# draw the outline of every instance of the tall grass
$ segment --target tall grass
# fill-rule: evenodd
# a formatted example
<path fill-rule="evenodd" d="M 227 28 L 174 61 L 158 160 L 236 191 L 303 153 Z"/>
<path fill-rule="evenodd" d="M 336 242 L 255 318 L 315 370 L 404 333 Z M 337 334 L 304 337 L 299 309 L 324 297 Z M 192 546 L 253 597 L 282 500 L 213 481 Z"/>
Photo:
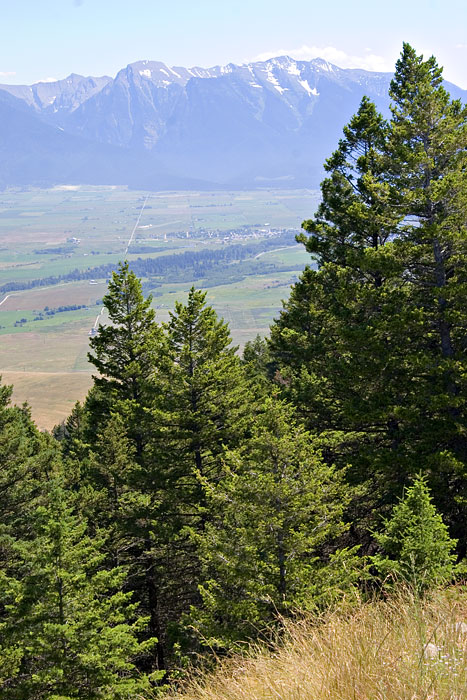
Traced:
<path fill-rule="evenodd" d="M 273 649 L 251 648 L 248 654 L 236 656 L 222 662 L 215 673 L 193 675 L 178 692 L 170 696 L 172 700 L 459 700 L 467 700 L 467 595 L 460 589 L 454 588 L 422 603 L 407 595 L 381 602 L 371 602 L 351 611 L 330 613 L 326 619 L 286 623 L 286 632 L 282 642 Z"/>

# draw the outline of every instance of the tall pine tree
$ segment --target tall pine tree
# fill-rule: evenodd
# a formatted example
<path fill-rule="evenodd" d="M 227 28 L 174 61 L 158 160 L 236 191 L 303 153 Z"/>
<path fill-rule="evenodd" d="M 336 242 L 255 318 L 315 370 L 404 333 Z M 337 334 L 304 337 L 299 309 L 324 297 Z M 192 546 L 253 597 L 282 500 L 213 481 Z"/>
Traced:
<path fill-rule="evenodd" d="M 322 183 L 322 202 L 315 217 L 302 224 L 309 235 L 302 234 L 299 238 L 311 254 L 318 256 L 319 270 L 306 268 L 278 319 L 271 329 L 271 352 L 278 365 L 281 390 L 297 407 L 308 427 L 320 435 L 326 458 L 343 466 L 351 462 L 348 478 L 355 483 L 367 482 L 366 494 L 360 504 L 367 511 L 380 506 L 386 495 L 378 488 L 381 473 L 393 469 L 393 464 L 399 464 L 395 407 L 409 382 L 404 359 L 406 288 L 402 281 L 403 266 L 395 253 L 392 239 L 401 214 L 389 202 L 390 189 L 384 179 L 382 160 L 389 127 L 367 98 L 363 98 L 359 109 L 346 128 L 337 150 L 325 164 L 329 176 Z M 359 520 L 365 519 L 361 510 Z"/>
<path fill-rule="evenodd" d="M 461 541 L 461 550 L 465 553 L 466 537 L 459 524 L 467 518 L 467 407 L 465 396 L 467 318 L 465 314 L 467 282 L 467 107 L 450 97 L 443 85 L 442 71 L 433 56 L 425 60 L 405 43 L 390 89 L 392 101 L 392 121 L 387 147 L 387 174 L 392 199 L 404 215 L 398 229 L 398 253 L 404 261 L 404 274 L 410 285 L 410 303 L 419 320 L 408 333 L 407 351 L 412 355 L 413 377 L 418 388 L 410 407 L 412 416 L 411 449 L 425 466 L 438 504 Z"/>
<path fill-rule="evenodd" d="M 271 333 L 274 358 L 280 364 L 283 389 L 302 412 L 310 427 L 318 430 L 334 459 L 351 462 L 350 478 L 368 484 L 366 503 L 372 510 L 393 502 L 405 483 L 424 464 L 440 508 L 454 528 L 466 517 L 465 469 L 467 463 L 464 396 L 466 240 L 466 192 L 465 181 L 466 109 L 446 94 L 435 58 L 424 60 L 405 44 L 391 85 L 392 119 L 386 127 L 365 99 L 339 145 L 326 167 L 332 176 L 323 182 L 323 202 L 314 219 L 303 226 L 312 236 L 303 238 L 309 251 L 320 255 L 320 271 L 306 270 Z M 465 537 L 459 529 L 453 531 L 459 538 L 461 551 L 465 550 Z"/>
<path fill-rule="evenodd" d="M 128 433 L 135 445 L 137 459 L 141 461 L 148 434 L 146 409 L 152 405 L 152 393 L 154 389 L 155 359 L 162 333 L 155 321 L 155 313 L 151 306 L 151 298 L 144 299 L 140 281 L 126 263 L 120 263 L 118 270 L 114 272 L 103 302 L 107 310 L 110 323 L 104 326 L 100 324 L 98 334 L 90 340 L 91 351 L 88 356 L 91 363 L 97 368 L 99 375 L 94 377 L 94 388 L 87 398 L 86 407 L 92 418 L 88 422 L 88 431 L 92 432 L 95 426 L 110 416 L 111 412 L 119 412 L 125 417 Z"/>

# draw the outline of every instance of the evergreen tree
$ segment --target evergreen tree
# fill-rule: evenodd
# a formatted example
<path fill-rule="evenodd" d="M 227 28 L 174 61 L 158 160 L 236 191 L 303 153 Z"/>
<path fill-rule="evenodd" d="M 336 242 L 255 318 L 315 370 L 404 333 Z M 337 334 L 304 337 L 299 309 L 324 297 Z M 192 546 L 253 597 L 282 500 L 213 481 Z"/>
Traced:
<path fill-rule="evenodd" d="M 110 324 L 105 326 L 100 325 L 98 334 L 90 340 L 91 352 L 88 356 L 90 361 L 99 370 L 100 376 L 94 378 L 94 389 L 88 396 L 85 406 L 92 419 L 88 421 L 88 430 L 92 431 L 97 424 L 109 416 L 111 411 L 120 413 L 125 416 L 130 436 L 136 447 L 137 459 L 141 461 L 148 433 L 146 409 L 151 406 L 154 387 L 155 359 L 161 335 L 160 330 L 155 321 L 155 313 L 151 307 L 151 298 L 144 299 L 142 292 L 141 283 L 126 263 L 120 263 L 118 271 L 113 273 L 108 289 L 103 301 L 108 313 Z"/>
<path fill-rule="evenodd" d="M 384 166 L 381 157 L 385 148 L 388 131 L 388 125 L 374 105 L 367 97 L 363 97 L 357 112 L 343 129 L 344 137 L 339 142 L 338 148 L 326 162 L 324 167 L 329 176 L 321 183 L 322 199 L 314 218 L 304 222 L 303 227 L 311 236 L 300 235 L 299 239 L 310 253 L 319 255 L 319 264 L 333 263 L 358 270 L 362 282 L 367 281 L 377 287 L 381 286 L 385 277 L 384 270 L 379 268 L 378 259 L 373 252 L 378 250 L 391 238 L 398 215 L 390 205 L 388 185 L 380 180 Z M 385 267 L 381 260 L 381 267 Z"/>
<path fill-rule="evenodd" d="M 58 468 L 58 451 L 52 440 L 45 435 L 40 435 L 33 424 L 27 409 L 9 405 L 12 391 L 12 387 L 0 385 L 0 577 L 0 582 L 7 578 L 19 578 L 21 574 L 21 562 L 17 550 L 18 542 L 31 542 L 34 538 L 32 523 L 33 514 L 44 499 L 44 484 L 49 474 L 53 474 Z M 8 616 L 5 597 L 0 590 L 0 685 L 20 673 L 21 659 L 21 646 L 14 643 L 5 645 L 2 630 Z"/>
<path fill-rule="evenodd" d="M 329 175 L 322 183 L 322 201 L 314 219 L 303 222 L 304 229 L 311 235 L 299 237 L 311 254 L 319 256 L 319 270 L 306 268 L 271 330 L 271 353 L 279 369 L 278 377 L 282 392 L 298 409 L 308 428 L 319 435 L 326 460 L 345 466 L 351 462 L 348 478 L 352 483 L 368 482 L 366 490 L 357 506 L 361 509 L 357 518 L 363 523 L 366 513 L 391 496 L 380 488 L 380 474 L 390 472 L 396 481 L 404 478 L 404 462 L 398 459 L 397 418 L 396 406 L 409 385 L 405 356 L 406 325 L 409 321 L 405 302 L 407 291 L 401 282 L 403 267 L 394 250 L 392 240 L 400 215 L 396 208 L 388 206 L 389 189 L 383 178 L 382 161 L 388 127 L 371 102 L 364 97 L 358 112 L 345 129 L 337 150 L 324 165 Z M 401 464 L 400 474 L 394 474 L 393 464 Z"/>
<path fill-rule="evenodd" d="M 60 471 L 59 451 L 55 442 L 49 435 L 39 433 L 31 420 L 28 407 L 9 406 L 12 387 L 0 386 L 0 566 L 2 572 L 16 573 L 17 559 L 15 552 L 15 542 L 25 540 L 29 541 L 33 536 L 31 525 L 32 514 L 45 497 L 45 485 L 48 479 Z M 0 618 L 3 613 L 0 602 Z"/>
<path fill-rule="evenodd" d="M 232 346 L 228 327 L 205 302 L 206 294 L 191 288 L 186 304 L 177 303 L 165 329 L 167 336 L 167 355 L 158 359 L 158 377 L 165 390 L 159 393 L 153 409 L 153 422 L 160 428 L 153 433 L 151 466 L 142 474 L 141 491 L 154 501 L 154 494 L 160 494 L 160 498 L 152 513 L 153 522 L 158 524 L 155 538 L 148 530 L 147 551 L 152 553 L 154 593 L 167 633 L 162 636 L 166 651 L 177 637 L 180 617 L 199 596 L 197 588 L 200 572 L 198 535 L 203 532 L 212 515 L 206 492 L 207 486 L 217 484 L 222 474 L 222 455 L 225 447 L 238 445 L 247 430 L 250 407 L 247 385 L 240 360 L 236 355 L 236 348 Z"/>
<path fill-rule="evenodd" d="M 371 558 L 381 577 L 388 584 L 396 582 L 409 584 L 418 594 L 437 585 L 450 582 L 454 576 L 456 555 L 452 553 L 457 541 L 450 538 L 447 528 L 433 504 L 425 478 L 419 475 L 407 490 L 403 499 L 394 507 L 391 517 L 384 522 L 384 530 L 374 533 L 377 542 L 384 552 Z"/>
<path fill-rule="evenodd" d="M 346 127 L 338 148 L 324 166 L 329 175 L 322 183 L 322 201 L 314 219 L 303 222 L 303 227 L 311 235 L 300 234 L 299 239 L 311 254 L 318 256 L 319 270 L 306 268 L 299 282 L 295 285 L 280 317 L 271 330 L 271 348 L 273 357 L 278 364 L 285 392 L 310 420 L 309 426 L 319 430 L 336 429 L 358 432 L 373 420 L 379 422 L 382 371 L 387 359 L 388 329 L 380 328 L 377 321 L 381 307 L 391 313 L 397 311 L 403 300 L 400 293 L 394 289 L 393 279 L 402 269 L 387 246 L 397 221 L 397 214 L 384 202 L 387 187 L 378 182 L 381 171 L 381 156 L 387 133 L 387 125 L 367 98 L 363 98 L 358 112 Z M 359 392 L 367 392 L 367 401 L 359 401 Z M 376 416 L 367 403 L 373 396 Z"/>
<path fill-rule="evenodd" d="M 204 484 L 206 479 L 215 484 L 221 472 L 220 456 L 226 446 L 233 447 L 238 445 L 247 428 L 247 417 L 250 409 L 245 378 L 240 360 L 236 354 L 237 347 L 232 346 L 229 329 L 222 319 L 218 319 L 213 308 L 205 304 L 206 293 L 191 288 L 186 305 L 177 302 L 167 327 L 168 362 L 161 368 L 167 388 L 160 410 L 166 427 L 163 437 L 169 463 L 165 472 L 168 482 L 163 486 L 176 489 L 178 505 L 184 503 L 187 510 L 187 522 L 203 522 L 205 518 Z"/>
<path fill-rule="evenodd" d="M 95 532 L 101 529 L 106 532 L 106 549 L 112 566 L 123 564 L 130 565 L 132 558 L 137 556 L 137 542 L 139 538 L 135 523 L 145 502 L 138 488 L 138 478 L 139 468 L 135 461 L 135 446 L 127 436 L 125 422 L 121 415 L 114 413 L 98 432 L 96 444 L 88 456 L 85 478 L 83 480 L 80 496 L 81 506 L 86 514 Z"/>
<path fill-rule="evenodd" d="M 404 274 L 410 285 L 410 303 L 419 316 L 418 329 L 410 329 L 410 351 L 413 356 L 413 378 L 417 377 L 417 391 L 410 407 L 412 416 L 411 451 L 416 444 L 417 459 L 425 464 L 437 503 L 461 541 L 461 552 L 465 553 L 467 544 L 461 523 L 467 515 L 466 471 L 467 467 L 467 410 L 465 387 L 466 366 L 467 244 L 466 226 L 467 214 L 467 107 L 450 98 L 443 85 L 442 72 L 433 56 L 426 60 L 405 43 L 389 92 L 393 101 L 391 129 L 387 147 L 387 177 L 391 187 L 391 197 L 404 214 L 398 233 L 399 256 L 404 260 Z"/>
<path fill-rule="evenodd" d="M 77 516 L 57 480 L 50 483 L 48 503 L 38 507 L 33 515 L 32 521 L 35 537 L 29 541 L 17 541 L 14 545 L 19 565 L 16 577 L 4 571 L 0 572 L 0 591 L 5 613 L 0 622 L 2 652 L 10 662 L 3 666 L 0 684 L 2 697 L 6 700 L 72 699 L 129 698 L 149 687 L 149 678 L 138 674 L 134 662 L 136 657 L 154 644 L 154 639 L 140 645 L 135 635 L 145 621 L 138 618 L 135 605 L 130 603 L 130 595 L 120 591 L 125 572 L 121 569 L 102 569 L 103 538 L 95 535 L 92 539 L 86 534 L 86 522 Z"/>
<path fill-rule="evenodd" d="M 138 667 L 148 672 L 154 667 L 162 671 L 166 666 L 164 650 L 165 642 L 164 626 L 171 611 L 163 608 L 161 597 L 161 585 L 167 574 L 164 570 L 167 564 L 166 552 L 163 545 L 166 541 L 164 524 L 160 518 L 161 493 L 150 477 L 151 470 L 137 463 L 135 446 L 127 436 L 125 422 L 120 414 L 113 414 L 97 435 L 97 441 L 89 456 L 87 478 L 83 481 L 87 486 L 81 490 L 82 506 L 95 532 L 101 529 L 106 533 L 105 549 L 106 561 L 111 566 L 124 565 L 128 573 L 124 588 L 132 591 L 147 619 L 147 626 L 140 630 L 140 639 L 157 638 L 155 652 L 139 656 Z"/>
<path fill-rule="evenodd" d="M 426 61 L 405 43 L 391 87 L 393 120 L 386 126 L 366 99 L 345 131 L 345 137 L 325 167 L 331 175 L 322 183 L 323 201 L 314 219 L 304 224 L 311 237 L 301 237 L 311 253 L 320 255 L 320 270 L 306 269 L 272 331 L 271 346 L 284 393 L 299 407 L 309 427 L 318 431 L 330 459 L 352 464 L 348 478 L 358 483 L 367 482 L 366 496 L 357 508 L 381 509 L 395 500 L 405 482 L 424 464 L 438 504 L 459 539 L 459 552 L 464 553 L 467 542 L 459 524 L 466 518 L 465 471 L 467 460 L 465 393 L 466 281 L 466 109 L 451 99 L 442 86 L 441 72 L 433 57 Z"/>
<path fill-rule="evenodd" d="M 298 610 L 314 609 L 329 603 L 352 589 L 362 570 L 354 551 L 335 551 L 335 540 L 346 529 L 341 518 L 347 499 L 342 479 L 336 470 L 324 464 L 313 443 L 313 438 L 296 423 L 291 406 L 274 399 L 267 399 L 253 425 L 251 437 L 237 450 L 225 452 L 226 474 L 218 486 L 209 488 L 215 514 L 200 542 L 203 561 L 203 575 L 200 589 L 204 606 L 193 609 L 189 621 L 210 644 L 222 644 L 255 637 L 276 619 L 278 614 L 289 615 Z"/>

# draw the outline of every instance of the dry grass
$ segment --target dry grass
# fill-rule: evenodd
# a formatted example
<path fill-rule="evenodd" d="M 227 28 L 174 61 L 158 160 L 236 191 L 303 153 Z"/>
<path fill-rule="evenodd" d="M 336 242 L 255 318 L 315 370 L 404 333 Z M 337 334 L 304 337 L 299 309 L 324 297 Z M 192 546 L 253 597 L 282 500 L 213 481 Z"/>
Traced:
<path fill-rule="evenodd" d="M 13 385 L 12 403 L 22 405 L 25 401 L 30 405 L 32 416 L 39 429 L 51 430 L 54 426 L 69 416 L 76 401 L 84 399 L 92 383 L 91 372 L 29 372 L 3 371 L 2 376 L 2 384 Z"/>
<path fill-rule="evenodd" d="M 213 675 L 193 677 L 171 700 L 457 700 L 467 699 L 467 597 L 457 588 L 422 606 L 413 600 L 402 599 L 364 605 L 356 611 L 333 613 L 324 621 L 305 621 L 289 625 L 285 641 L 272 652 L 255 648 L 249 655 L 235 657 L 223 662 Z"/>

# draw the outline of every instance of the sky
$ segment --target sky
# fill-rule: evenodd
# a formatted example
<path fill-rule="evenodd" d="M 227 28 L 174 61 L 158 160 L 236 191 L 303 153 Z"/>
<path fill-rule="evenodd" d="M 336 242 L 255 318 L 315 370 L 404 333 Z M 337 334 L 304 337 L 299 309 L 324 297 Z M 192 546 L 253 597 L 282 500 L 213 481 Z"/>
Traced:
<path fill-rule="evenodd" d="M 425 56 L 434 54 L 444 69 L 444 77 L 467 90 L 467 0 L 355 0 L 177 0 L 0 0 L 0 83 L 25 84 L 63 78 L 72 73 L 113 76 L 127 64 L 142 59 L 159 60 L 171 66 L 208 66 L 248 62 L 286 54 L 298 59 L 307 60 L 319 56 L 343 68 L 358 67 L 370 70 L 392 71 L 404 40 Z"/>

